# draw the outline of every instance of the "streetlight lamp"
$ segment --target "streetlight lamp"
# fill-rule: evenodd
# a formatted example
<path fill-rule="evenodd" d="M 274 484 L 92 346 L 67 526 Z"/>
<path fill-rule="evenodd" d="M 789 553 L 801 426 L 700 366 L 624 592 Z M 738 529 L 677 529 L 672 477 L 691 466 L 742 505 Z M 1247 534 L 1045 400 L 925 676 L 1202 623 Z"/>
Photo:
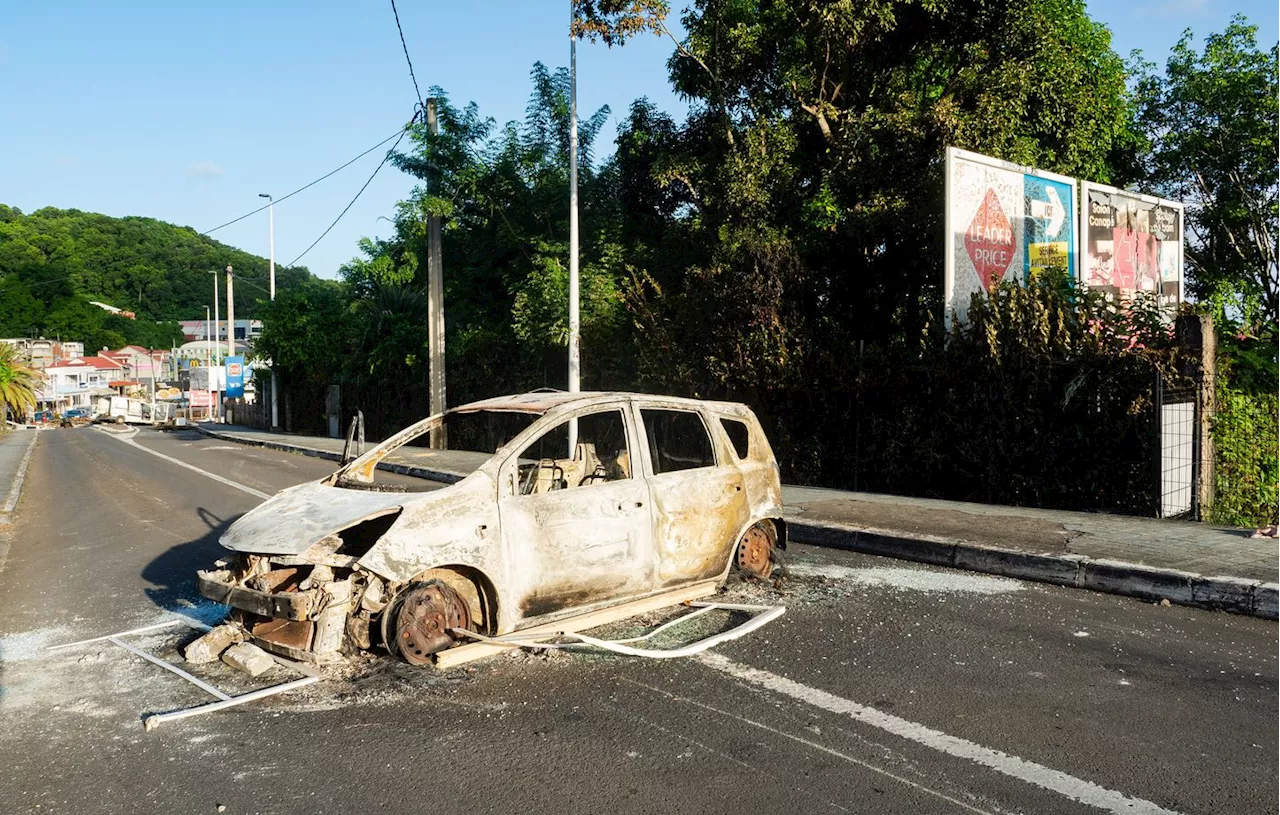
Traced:
<path fill-rule="evenodd" d="M 274 233 L 274 199 L 270 194 L 260 193 L 258 197 L 268 199 L 269 225 L 269 299 L 274 303 L 275 295 Z M 273 363 L 271 374 L 271 429 L 279 427 L 278 398 L 278 381 L 277 374 Z"/>

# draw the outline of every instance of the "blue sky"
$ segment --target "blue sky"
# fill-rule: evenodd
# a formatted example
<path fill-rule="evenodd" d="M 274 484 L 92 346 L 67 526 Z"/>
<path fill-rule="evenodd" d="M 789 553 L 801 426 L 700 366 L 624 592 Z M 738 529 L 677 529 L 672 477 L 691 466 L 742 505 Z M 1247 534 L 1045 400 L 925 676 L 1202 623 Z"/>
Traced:
<path fill-rule="evenodd" d="M 95 2 L 13 3 L 0 21 L 0 201 L 30 211 L 47 205 L 122 215 L 144 215 L 205 230 L 255 208 L 259 191 L 281 196 L 339 165 L 393 133 L 411 115 L 415 97 L 388 2 L 136 2 L 114 4 Z M 544 0 L 398 0 L 400 15 L 420 86 L 441 85 L 455 103 L 478 102 L 482 113 L 503 122 L 523 116 L 532 64 L 567 65 L 567 3 Z M 1201 34 L 1221 29 L 1233 13 L 1242 12 L 1260 28 L 1260 42 L 1270 47 L 1279 29 L 1276 0 L 1160 0 L 1121 3 L 1090 0 L 1090 12 L 1113 31 L 1115 49 L 1124 56 L 1137 47 L 1160 65 L 1185 27 Z M 606 103 L 615 113 L 602 138 L 610 141 L 630 102 L 643 95 L 676 114 L 686 108 L 669 90 L 665 66 L 671 43 L 648 35 L 619 48 L 582 44 L 578 53 L 580 110 L 585 114 Z M 380 150 L 276 209 L 276 261 L 288 263 L 313 241 L 354 195 L 381 157 Z M 358 237 L 391 233 L 386 217 L 413 186 L 410 179 L 386 167 L 342 221 L 301 263 L 326 277 L 353 254 Z M 221 241 L 266 256 L 266 212 L 214 234 Z"/>

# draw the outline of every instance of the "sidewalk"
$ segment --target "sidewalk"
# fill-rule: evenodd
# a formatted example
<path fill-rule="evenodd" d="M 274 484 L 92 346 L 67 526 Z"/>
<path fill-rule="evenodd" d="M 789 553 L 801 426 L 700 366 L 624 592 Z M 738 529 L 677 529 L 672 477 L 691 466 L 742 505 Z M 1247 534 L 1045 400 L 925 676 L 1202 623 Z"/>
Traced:
<path fill-rule="evenodd" d="M 784 513 L 792 539 L 801 542 L 1025 579 L 1275 619 L 1280 578 L 1276 539 L 1250 539 L 1251 530 L 1135 517 L 998 506 L 873 494 L 783 485 Z M 217 438 L 339 460 L 344 440 L 275 433 L 252 428 L 205 423 L 196 429 Z M 391 471 L 452 483 L 462 477 L 451 452 L 401 448 L 384 462 Z"/>
<path fill-rule="evenodd" d="M 31 451 L 39 431 L 31 428 L 12 428 L 7 432 L 0 432 L 0 524 L 9 523 L 19 500 Z"/>

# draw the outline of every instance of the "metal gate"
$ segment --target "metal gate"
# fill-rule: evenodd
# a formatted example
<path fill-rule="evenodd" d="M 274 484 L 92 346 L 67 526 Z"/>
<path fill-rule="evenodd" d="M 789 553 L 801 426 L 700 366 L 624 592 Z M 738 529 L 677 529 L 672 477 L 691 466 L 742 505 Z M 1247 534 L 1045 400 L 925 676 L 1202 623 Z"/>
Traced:
<path fill-rule="evenodd" d="M 1155 456 L 1156 472 L 1155 511 L 1157 517 L 1199 519 L 1198 488 L 1200 474 L 1199 411 L 1196 387 L 1166 389 L 1164 377 L 1157 371 L 1155 380 L 1154 395 L 1156 434 Z"/>

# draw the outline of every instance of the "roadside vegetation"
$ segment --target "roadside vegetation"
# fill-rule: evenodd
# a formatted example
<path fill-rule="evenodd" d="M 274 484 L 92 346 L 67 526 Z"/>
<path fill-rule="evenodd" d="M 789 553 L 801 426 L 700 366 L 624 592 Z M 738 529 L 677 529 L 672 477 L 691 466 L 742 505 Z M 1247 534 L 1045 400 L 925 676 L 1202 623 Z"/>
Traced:
<path fill-rule="evenodd" d="M 22 364 L 18 357 L 18 351 L 15 346 L 5 343 L 0 343 L 0 434 L 9 430 L 6 420 L 27 415 L 36 405 L 35 391 L 37 387 L 35 371 Z"/>

